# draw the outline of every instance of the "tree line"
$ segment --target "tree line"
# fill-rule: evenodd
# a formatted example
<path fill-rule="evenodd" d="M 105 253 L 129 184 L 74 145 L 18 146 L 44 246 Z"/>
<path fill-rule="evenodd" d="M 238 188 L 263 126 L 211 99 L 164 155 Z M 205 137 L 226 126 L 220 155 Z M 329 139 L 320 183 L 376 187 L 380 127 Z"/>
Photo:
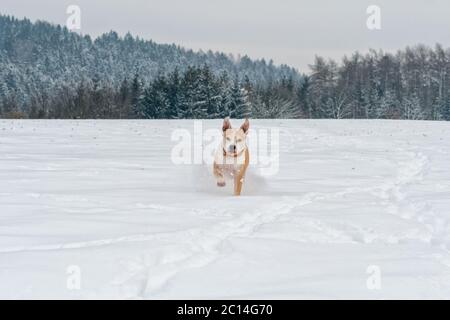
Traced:
<path fill-rule="evenodd" d="M 356 53 L 349 57 L 344 57 L 339 65 L 334 60 L 326 60 L 321 57 L 316 57 L 315 62 L 311 67 L 311 74 L 303 79 L 300 89 L 300 104 L 304 113 L 311 117 L 367 119 L 381 118 L 385 119 L 438 120 L 450 120 L 450 51 L 437 44 L 434 49 L 421 45 L 400 50 L 393 54 L 372 50 L 366 55 Z"/>
<path fill-rule="evenodd" d="M 356 53 L 343 57 L 340 62 L 317 56 L 307 72 L 302 74 L 287 66 L 276 66 L 263 60 L 252 60 L 246 56 L 237 58 L 219 53 L 194 52 L 172 45 L 161 45 L 127 35 L 121 38 L 114 31 L 95 39 L 70 32 L 66 28 L 42 22 L 31 23 L 28 19 L 19 20 L 12 17 L 0 15 L 0 118 L 50 118 L 165 119 L 243 117 L 268 118 L 401 119 L 450 120 L 450 50 L 438 44 L 433 48 L 422 45 L 407 48 L 393 53 L 371 50 L 367 54 Z"/>
<path fill-rule="evenodd" d="M 41 21 L 34 22 L 0 14 L 0 116 L 33 117 L 111 117 L 138 117 L 144 113 L 134 113 L 127 109 L 129 104 L 123 96 L 131 87 L 136 74 L 142 89 L 153 86 L 155 82 L 177 70 L 181 75 L 186 73 L 198 77 L 189 67 L 197 69 L 207 65 L 216 78 L 225 72 L 232 79 L 238 78 L 240 83 L 246 77 L 255 85 L 262 86 L 285 77 L 300 78 L 298 71 L 286 65 L 277 66 L 271 61 L 251 59 L 247 56 L 236 56 L 219 52 L 189 50 L 173 44 L 161 44 L 135 37 L 128 33 L 123 37 L 112 31 L 93 39 L 88 35 L 84 35 L 69 31 L 66 27 Z"/>

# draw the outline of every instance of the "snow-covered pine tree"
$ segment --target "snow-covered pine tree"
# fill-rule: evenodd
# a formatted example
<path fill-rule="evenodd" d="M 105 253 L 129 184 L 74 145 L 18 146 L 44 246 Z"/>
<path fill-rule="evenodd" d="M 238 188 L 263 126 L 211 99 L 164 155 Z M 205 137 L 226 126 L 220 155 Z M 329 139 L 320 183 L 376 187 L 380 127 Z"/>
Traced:
<path fill-rule="evenodd" d="M 168 76 L 167 93 L 167 100 L 168 104 L 167 117 L 170 119 L 177 119 L 179 115 L 179 107 L 182 101 L 182 95 L 180 83 L 181 83 L 180 76 L 178 68 L 177 68 Z"/>
<path fill-rule="evenodd" d="M 169 102 L 167 98 L 167 83 L 166 78 L 163 74 L 159 74 L 156 80 L 144 91 L 143 98 L 140 103 L 141 105 L 141 110 L 143 111 L 146 118 L 157 119 L 166 118 L 169 107 Z"/>
<path fill-rule="evenodd" d="M 445 120 L 450 121 L 450 95 L 448 95 L 445 101 L 445 103 L 443 107 L 443 112 L 442 110 L 443 117 Z"/>
<path fill-rule="evenodd" d="M 403 115 L 404 119 L 413 120 L 420 120 L 424 119 L 424 115 L 422 111 L 420 103 L 420 99 L 415 95 L 414 95 L 410 98 L 405 98 L 402 102 L 403 111 Z"/>
<path fill-rule="evenodd" d="M 177 109 L 177 118 L 195 118 L 199 115 L 196 109 L 197 105 L 198 84 L 198 69 L 194 67 L 190 66 L 183 75 L 180 86 L 182 91 L 182 93 L 179 105 Z"/>
<path fill-rule="evenodd" d="M 297 90 L 296 97 L 297 101 L 299 102 L 301 113 L 304 118 L 311 118 L 313 117 L 313 113 L 311 108 L 310 93 L 309 94 L 310 86 L 310 77 L 306 75 L 304 75 L 299 83 Z"/>
<path fill-rule="evenodd" d="M 235 117 L 241 119 L 250 118 L 252 113 L 252 111 L 250 99 L 250 93 L 245 88 L 241 88 L 241 96 L 242 102 L 236 106 L 238 107 L 235 113 Z"/>
<path fill-rule="evenodd" d="M 216 116 L 215 112 L 216 112 L 217 105 L 220 101 L 219 88 L 215 80 L 215 77 L 208 66 L 204 65 L 198 72 L 198 80 L 196 83 L 197 89 L 196 87 L 195 98 L 196 102 L 195 111 L 195 118 L 215 118 Z"/>
<path fill-rule="evenodd" d="M 363 88 L 362 93 L 362 109 L 364 110 L 365 118 L 370 119 L 378 118 L 377 117 L 377 107 L 379 104 L 379 98 L 375 88 L 372 86 L 368 88 Z"/>
<path fill-rule="evenodd" d="M 219 97 L 218 102 L 216 106 L 215 117 L 218 118 L 222 118 L 229 117 L 230 115 L 230 111 L 228 108 L 230 104 L 229 99 L 230 101 L 230 80 L 227 72 L 223 71 L 220 75 L 218 82 L 218 89 Z"/>
<path fill-rule="evenodd" d="M 220 80 L 216 77 L 211 69 L 208 67 L 204 72 L 208 76 L 205 76 L 207 86 L 206 87 L 206 91 L 208 92 L 207 97 L 208 95 L 208 101 L 207 105 L 208 109 L 207 111 L 208 117 L 212 119 L 221 118 L 218 107 L 221 103 L 221 95 Z"/>
<path fill-rule="evenodd" d="M 133 79 L 131 86 L 131 96 L 130 101 L 131 99 L 131 104 L 132 114 L 138 117 L 143 117 L 144 115 L 144 111 L 142 110 L 142 106 L 140 103 L 144 97 L 143 96 L 143 87 L 138 73 L 136 72 Z"/>
<path fill-rule="evenodd" d="M 378 118 L 385 119 L 389 119 L 396 108 L 397 101 L 395 99 L 393 94 L 389 91 L 387 91 L 380 99 L 375 112 L 376 112 L 376 117 Z"/>
<path fill-rule="evenodd" d="M 127 78 L 125 77 L 121 84 L 119 89 L 118 106 L 118 115 L 119 119 L 126 118 L 131 114 L 131 88 Z"/>
<path fill-rule="evenodd" d="M 225 108 L 229 113 L 230 117 L 235 118 L 244 118 L 249 116 L 251 111 L 250 109 L 250 105 L 246 98 L 247 93 L 243 91 L 240 85 L 239 80 L 237 74 L 231 85 L 228 90 L 225 104 Z"/>

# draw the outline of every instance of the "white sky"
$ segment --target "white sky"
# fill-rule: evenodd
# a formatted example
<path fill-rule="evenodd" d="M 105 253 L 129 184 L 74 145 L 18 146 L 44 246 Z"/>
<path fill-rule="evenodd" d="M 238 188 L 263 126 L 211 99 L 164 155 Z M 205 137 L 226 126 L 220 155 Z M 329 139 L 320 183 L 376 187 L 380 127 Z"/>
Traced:
<path fill-rule="evenodd" d="M 113 29 L 122 35 L 129 31 L 133 34 L 162 43 L 176 43 L 188 48 L 220 51 L 237 54 L 247 54 L 253 58 L 273 58 L 276 64 L 285 63 L 295 67 L 304 72 L 309 71 L 308 64 L 312 63 L 316 54 L 337 59 L 355 51 L 366 52 L 369 47 L 390 51 L 419 43 L 434 45 L 437 41 L 448 48 L 450 37 L 450 0 L 444 0 L 262 0 L 97 0 L 0 0 L 0 13 L 13 15 L 20 18 L 25 16 L 33 20 L 40 19 L 56 23 L 65 24 L 67 19 L 66 9 L 69 4 L 79 5 L 82 12 L 82 33 L 95 36 Z M 366 28 L 367 7 L 374 4 L 381 7 L 381 30 L 371 31 Z"/>

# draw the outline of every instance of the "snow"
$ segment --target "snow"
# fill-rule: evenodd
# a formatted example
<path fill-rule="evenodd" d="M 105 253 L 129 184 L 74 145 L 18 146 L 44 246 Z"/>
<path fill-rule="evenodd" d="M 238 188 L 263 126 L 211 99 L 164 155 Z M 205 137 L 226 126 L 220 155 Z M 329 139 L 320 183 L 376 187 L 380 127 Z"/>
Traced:
<path fill-rule="evenodd" d="M 199 298 L 361 298 L 365 299 L 418 298 L 450 298 L 450 124 L 443 122 L 360 120 L 251 120 L 252 132 L 269 127 L 280 129 L 279 173 L 264 177 L 254 165 L 247 176 L 241 197 L 232 197 L 230 186 L 217 189 L 208 166 L 174 164 L 171 160 L 171 133 L 178 128 L 193 129 L 193 121 L 126 121 L 0 120 L 0 298 L 52 298 L 75 299 L 123 298 L 132 299 Z M 220 119 L 203 122 L 204 128 L 221 128 Z M 367 285 L 376 275 L 379 286 Z M 75 276 L 81 286 L 70 286 Z"/>

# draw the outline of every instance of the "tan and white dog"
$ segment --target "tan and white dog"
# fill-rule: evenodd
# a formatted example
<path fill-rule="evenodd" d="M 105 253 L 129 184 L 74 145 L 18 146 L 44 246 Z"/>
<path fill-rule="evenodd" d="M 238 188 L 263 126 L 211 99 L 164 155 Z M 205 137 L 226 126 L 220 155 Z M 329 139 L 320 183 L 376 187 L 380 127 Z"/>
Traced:
<path fill-rule="evenodd" d="M 227 178 L 234 180 L 234 195 L 239 196 L 241 193 L 243 183 L 245 178 L 245 174 L 248 167 L 250 158 L 247 146 L 246 139 L 249 128 L 249 121 L 247 118 L 239 129 L 233 129 L 231 126 L 230 120 L 227 116 L 224 120 L 222 129 L 223 133 L 223 140 L 215 155 L 213 167 L 213 171 L 219 187 L 225 187 Z"/>

